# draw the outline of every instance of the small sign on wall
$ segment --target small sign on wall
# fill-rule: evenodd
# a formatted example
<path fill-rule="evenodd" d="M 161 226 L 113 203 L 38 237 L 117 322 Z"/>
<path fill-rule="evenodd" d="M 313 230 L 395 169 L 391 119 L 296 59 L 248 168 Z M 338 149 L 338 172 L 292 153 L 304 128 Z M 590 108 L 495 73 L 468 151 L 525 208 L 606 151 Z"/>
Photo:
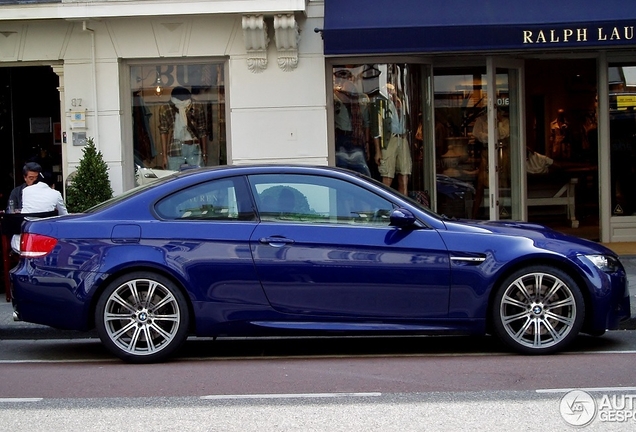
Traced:
<path fill-rule="evenodd" d="M 70 126 L 72 129 L 79 128 L 86 128 L 86 115 L 85 111 L 71 111 L 70 114 Z"/>
<path fill-rule="evenodd" d="M 52 128 L 51 117 L 29 117 L 30 132 L 31 134 L 48 133 L 52 133 Z"/>

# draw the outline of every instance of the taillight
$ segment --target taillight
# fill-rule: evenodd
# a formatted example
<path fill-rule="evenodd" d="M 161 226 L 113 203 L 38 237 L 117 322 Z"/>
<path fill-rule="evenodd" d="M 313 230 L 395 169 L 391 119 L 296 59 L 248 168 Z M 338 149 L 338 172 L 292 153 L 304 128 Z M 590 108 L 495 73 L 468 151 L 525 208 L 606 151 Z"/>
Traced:
<path fill-rule="evenodd" d="M 26 233 L 22 233 L 20 241 L 20 255 L 23 257 L 42 257 L 50 253 L 57 243 L 57 239 L 51 237 L 38 234 Z"/>

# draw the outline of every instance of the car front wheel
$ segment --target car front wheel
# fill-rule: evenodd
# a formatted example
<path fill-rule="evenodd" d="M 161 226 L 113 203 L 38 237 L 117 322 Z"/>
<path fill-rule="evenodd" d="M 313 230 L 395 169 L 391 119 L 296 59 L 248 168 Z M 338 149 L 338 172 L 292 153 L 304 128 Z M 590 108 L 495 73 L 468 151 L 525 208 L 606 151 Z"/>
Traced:
<path fill-rule="evenodd" d="M 97 304 L 95 317 L 96 325 L 102 343 L 119 358 L 132 363 L 148 363 L 163 360 L 180 347 L 187 337 L 189 314 L 187 303 L 181 291 L 168 279 L 159 275 L 137 272 L 117 278 L 103 292 Z"/>
<path fill-rule="evenodd" d="M 495 297 L 492 312 L 494 328 L 500 339 L 516 351 L 527 354 L 547 354 L 562 350 L 566 346 L 576 337 L 582 327 L 585 311 L 584 301 L 580 289 L 571 277 L 561 270 L 548 266 L 534 266 L 514 273 L 504 281 Z"/>

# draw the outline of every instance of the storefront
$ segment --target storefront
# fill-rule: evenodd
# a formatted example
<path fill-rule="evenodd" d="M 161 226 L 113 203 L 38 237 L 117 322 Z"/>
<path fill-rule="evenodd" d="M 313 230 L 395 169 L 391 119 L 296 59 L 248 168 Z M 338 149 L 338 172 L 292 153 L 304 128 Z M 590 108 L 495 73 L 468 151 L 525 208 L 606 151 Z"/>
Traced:
<path fill-rule="evenodd" d="M 621 2 L 566 1 L 558 4 L 542 0 L 513 4 L 503 0 L 481 2 L 404 0 L 393 4 L 389 12 L 384 2 L 355 0 L 344 2 L 325 0 L 325 22 L 321 30 L 333 91 L 328 94 L 333 103 L 333 163 L 367 172 L 376 179 L 390 183 L 449 217 L 535 221 L 587 238 L 604 241 L 636 241 L 636 127 L 634 83 L 636 9 Z"/>

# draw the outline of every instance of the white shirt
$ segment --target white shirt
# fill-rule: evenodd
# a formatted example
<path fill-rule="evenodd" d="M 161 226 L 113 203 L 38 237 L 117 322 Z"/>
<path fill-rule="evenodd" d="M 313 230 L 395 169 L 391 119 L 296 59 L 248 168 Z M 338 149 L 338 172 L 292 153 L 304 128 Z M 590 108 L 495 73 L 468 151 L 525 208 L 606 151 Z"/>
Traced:
<path fill-rule="evenodd" d="M 57 209 L 58 215 L 64 215 L 68 214 L 66 206 L 60 192 L 50 187 L 44 182 L 39 182 L 35 184 L 24 188 L 22 194 L 22 200 L 23 204 L 21 213 L 36 213 L 49 212 Z M 11 240 L 11 246 L 16 253 L 19 253 L 20 243 L 20 235 L 14 235 Z"/>
<path fill-rule="evenodd" d="M 35 184 L 24 188 L 22 195 L 22 200 L 23 204 L 21 212 L 24 213 L 34 213 L 49 212 L 57 209 L 58 215 L 64 215 L 68 214 L 66 206 L 60 192 L 50 187 L 44 182 L 39 182 Z"/>
<path fill-rule="evenodd" d="M 553 159 L 541 154 L 534 152 L 529 152 L 526 161 L 526 165 L 527 173 L 534 174 L 543 174 L 548 172 L 549 166 L 553 164 Z"/>

